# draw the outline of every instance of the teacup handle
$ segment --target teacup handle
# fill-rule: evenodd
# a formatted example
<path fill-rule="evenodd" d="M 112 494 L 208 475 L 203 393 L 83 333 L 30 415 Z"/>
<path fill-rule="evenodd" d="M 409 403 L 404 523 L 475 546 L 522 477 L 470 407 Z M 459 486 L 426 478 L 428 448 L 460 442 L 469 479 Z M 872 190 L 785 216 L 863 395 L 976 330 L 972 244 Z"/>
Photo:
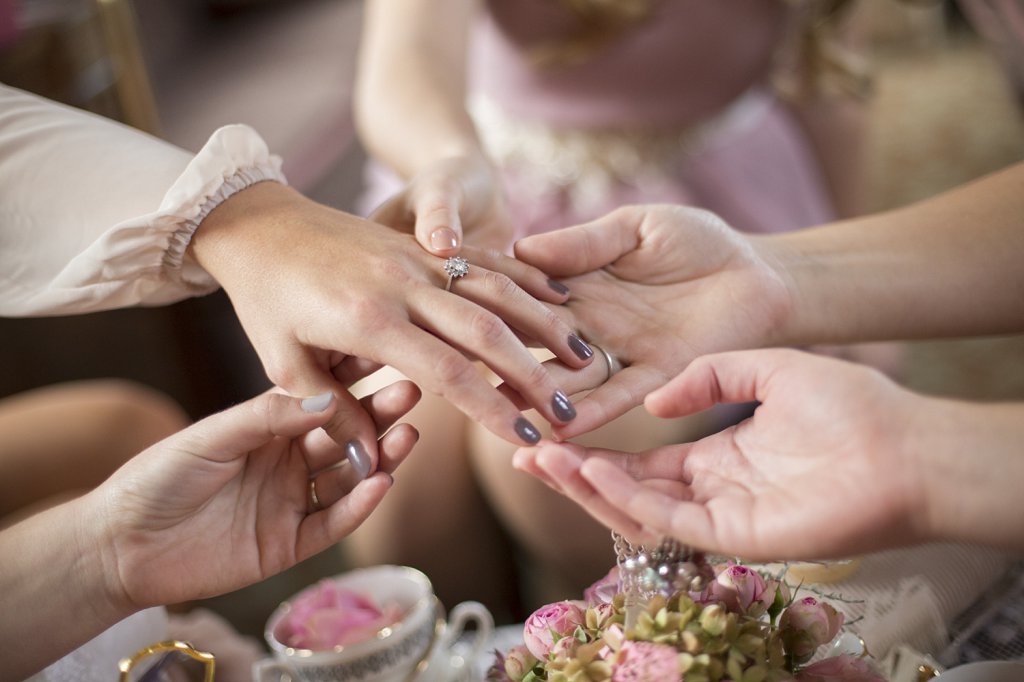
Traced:
<path fill-rule="evenodd" d="M 439 648 L 454 659 L 456 655 L 460 658 L 467 677 L 477 659 L 492 640 L 494 629 L 494 618 L 485 605 L 475 601 L 466 601 L 458 604 L 452 609 L 448 622 L 439 644 Z M 476 629 L 473 637 L 470 641 L 468 651 L 453 652 L 452 648 L 470 623 L 475 623 Z"/>
<path fill-rule="evenodd" d="M 265 658 L 254 663 L 252 669 L 252 679 L 256 682 L 281 682 L 282 676 L 287 675 L 286 679 L 297 680 L 301 679 L 291 667 L 284 663 L 278 660 L 270 658 Z"/>

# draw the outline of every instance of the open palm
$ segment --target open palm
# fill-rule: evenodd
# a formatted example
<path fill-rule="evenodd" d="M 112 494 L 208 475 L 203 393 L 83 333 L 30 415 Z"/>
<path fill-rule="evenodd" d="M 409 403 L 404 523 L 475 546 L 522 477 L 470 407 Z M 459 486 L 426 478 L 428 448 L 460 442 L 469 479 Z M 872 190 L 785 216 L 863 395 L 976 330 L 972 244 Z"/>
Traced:
<path fill-rule="evenodd" d="M 828 558 L 922 539 L 918 515 L 922 508 L 912 456 L 894 456 L 912 419 L 912 397 L 873 370 L 794 351 L 768 350 L 728 353 L 702 358 L 646 401 L 649 411 L 663 417 L 691 414 L 719 402 L 757 400 L 762 402 L 750 419 L 699 441 L 633 454 L 551 444 L 517 453 L 517 462 L 587 508 L 597 519 L 639 541 L 667 535 L 708 551 L 754 559 Z"/>

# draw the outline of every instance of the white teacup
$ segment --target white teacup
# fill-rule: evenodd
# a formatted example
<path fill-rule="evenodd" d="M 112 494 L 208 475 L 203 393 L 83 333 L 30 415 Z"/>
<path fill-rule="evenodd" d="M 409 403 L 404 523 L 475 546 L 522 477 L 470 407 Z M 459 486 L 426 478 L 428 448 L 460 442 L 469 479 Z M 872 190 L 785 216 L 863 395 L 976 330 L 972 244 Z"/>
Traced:
<path fill-rule="evenodd" d="M 482 653 L 493 633 L 493 619 L 486 607 L 476 602 L 463 602 L 452 610 L 451 618 L 446 621 L 443 607 L 434 595 L 430 581 L 422 572 L 408 567 L 384 565 L 351 571 L 332 578 L 339 586 L 366 595 L 379 604 L 396 603 L 406 613 L 398 622 L 378 630 L 375 637 L 325 651 L 293 648 L 280 641 L 277 634 L 282 621 L 291 608 L 290 601 L 283 602 L 272 614 L 265 629 L 265 637 L 274 657 L 254 665 L 254 679 L 258 682 L 277 682 L 285 678 L 306 682 L 430 682 L 455 679 L 469 675 L 473 660 Z M 466 647 L 455 648 L 455 644 L 469 623 L 477 625 L 474 636 Z M 291 599 L 297 599 L 305 590 Z"/>

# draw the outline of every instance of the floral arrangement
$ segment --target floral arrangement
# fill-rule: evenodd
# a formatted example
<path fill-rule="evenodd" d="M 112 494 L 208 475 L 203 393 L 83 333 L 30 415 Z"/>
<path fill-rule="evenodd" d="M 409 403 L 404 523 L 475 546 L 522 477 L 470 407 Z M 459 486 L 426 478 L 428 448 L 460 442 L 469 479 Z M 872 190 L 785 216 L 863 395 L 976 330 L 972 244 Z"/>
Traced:
<path fill-rule="evenodd" d="M 716 568 L 700 591 L 680 590 L 668 595 L 658 593 L 634 606 L 627 606 L 616 568 L 585 592 L 585 601 L 563 601 L 543 606 L 525 621 L 524 644 L 497 656 L 487 678 L 493 682 L 629 682 L 647 680 L 667 682 L 884 682 L 865 658 L 844 654 L 810 662 L 820 647 L 836 638 L 844 618 L 830 605 L 811 596 L 795 599 L 785 582 L 765 576 L 743 565 L 727 564 Z M 635 609 L 631 618 L 626 618 L 629 607 Z M 626 620 L 636 621 L 627 629 Z"/>
<path fill-rule="evenodd" d="M 324 580 L 295 598 L 287 614 L 277 627 L 275 634 L 279 641 L 291 647 L 323 651 L 373 638 L 381 628 L 389 626 L 400 620 L 404 614 L 402 608 L 396 604 L 387 604 L 381 607 L 364 594 L 342 587 L 329 580 Z"/>

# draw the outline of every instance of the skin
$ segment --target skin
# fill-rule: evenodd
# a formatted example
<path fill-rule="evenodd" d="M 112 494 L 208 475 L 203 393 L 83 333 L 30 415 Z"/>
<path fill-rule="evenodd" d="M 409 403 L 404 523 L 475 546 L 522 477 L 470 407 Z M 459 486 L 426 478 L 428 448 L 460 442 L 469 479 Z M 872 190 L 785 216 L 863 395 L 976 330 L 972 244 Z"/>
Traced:
<path fill-rule="evenodd" d="M 678 377 L 646 398 L 646 406 L 654 415 L 671 417 L 693 413 L 722 402 L 759 401 L 760 405 L 750 419 L 699 441 L 635 453 L 550 444 L 517 452 L 516 464 L 581 504 L 599 520 L 638 542 L 654 542 L 667 535 L 714 553 L 759 560 L 832 558 L 934 540 L 976 542 L 1017 551 L 1024 549 L 1024 514 L 1012 510 L 1024 464 L 1018 445 L 1024 435 L 1024 404 L 983 405 L 924 397 L 901 388 L 873 369 L 795 351 L 766 349 L 702 356 Z"/>
<path fill-rule="evenodd" d="M 6 558 L 0 571 L 7 615 L 0 626 L 0 654 L 13 677 L 21 680 L 135 611 L 155 605 L 183 602 L 224 593 L 263 580 L 336 543 L 366 519 L 391 486 L 391 474 L 414 445 L 417 432 L 406 424 L 386 430 L 414 404 L 420 393 L 407 381 L 363 399 L 362 406 L 380 434 L 380 463 L 376 473 L 353 485 L 347 466 L 332 467 L 345 458 L 343 450 L 320 429 L 337 413 L 339 400 L 321 400 L 314 405 L 277 393 L 267 393 L 204 420 L 160 442 L 130 460 L 102 485 L 85 495 L 35 515 L 0 533 L 0 550 Z M 314 476 L 323 509 L 309 507 L 309 477 Z M 54 600 L 54 584 L 68 585 Z"/>
<path fill-rule="evenodd" d="M 1020 292 L 1024 290 L 1024 272 L 1017 266 L 1024 256 L 1024 233 L 1017 227 L 1024 208 L 1024 164 L 1019 164 L 965 186 L 898 210 L 774 236 L 744 236 L 708 212 L 677 206 L 627 206 L 590 223 L 520 240 L 514 249 L 517 257 L 563 280 L 572 290 L 571 302 L 558 311 L 587 338 L 610 350 L 627 368 L 603 385 L 608 370 L 596 362 L 583 371 L 550 369 L 569 393 L 601 386 L 577 403 L 577 420 L 553 430 L 560 439 L 573 437 L 640 403 L 647 394 L 677 374 L 699 355 L 733 349 L 1010 333 L 1024 329 Z"/>
<path fill-rule="evenodd" d="M 668 207 L 629 207 L 591 224 L 525 239 L 516 246 L 519 257 L 566 278 L 574 293 L 569 311 L 586 335 L 615 353 L 627 367 L 607 383 L 625 394 L 644 395 L 646 409 L 661 418 L 692 414 L 718 403 L 758 401 L 753 417 L 705 439 L 645 452 L 638 456 L 556 443 L 518 451 L 515 463 L 577 501 L 606 524 L 643 539 L 667 533 L 703 549 L 755 559 L 828 557 L 941 538 L 1021 549 L 1023 512 L 1017 510 L 1015 487 L 1024 469 L 1020 452 L 1024 407 L 1018 404 L 982 405 L 916 396 L 869 369 L 790 351 L 760 350 L 695 357 L 703 352 L 726 348 L 1018 332 L 1024 328 L 1021 213 L 1024 163 L 901 210 L 773 237 L 743 237 L 698 211 Z M 632 346 L 624 307 L 650 320 L 640 335 L 670 342 L 673 334 L 689 342 L 670 355 L 658 342 Z M 595 390 L 578 407 L 582 422 L 623 405 L 612 392 Z M 642 369 L 650 365 L 677 378 L 649 394 Z M 591 370 L 577 373 L 576 389 L 602 382 Z M 711 299 L 718 314 L 709 318 L 701 305 Z M 713 327 L 692 326 L 700 319 L 716 319 Z"/>
<path fill-rule="evenodd" d="M 295 395 L 314 395 L 330 390 L 343 402 L 327 430 L 341 443 L 356 441 L 373 454 L 373 424 L 336 380 L 337 370 L 348 362 L 386 364 L 397 368 L 428 392 L 438 394 L 507 441 L 519 443 L 534 441 L 516 428 L 523 416 L 517 406 L 493 388 L 473 366 L 471 358 L 478 358 L 499 375 L 518 386 L 545 419 L 561 422 L 551 403 L 559 388 L 516 336 L 518 332 L 549 347 L 570 366 L 581 367 L 589 362 L 571 351 L 568 340 L 574 331 L 538 301 L 560 304 L 566 296 L 552 289 L 545 274 L 492 251 L 467 251 L 473 265 L 469 275 L 457 281 L 458 296 L 444 290 L 447 277 L 438 258 L 419 249 L 413 237 L 323 206 L 278 183 L 262 182 L 238 193 L 211 212 L 189 245 L 192 256 L 223 285 L 272 382 Z"/>

